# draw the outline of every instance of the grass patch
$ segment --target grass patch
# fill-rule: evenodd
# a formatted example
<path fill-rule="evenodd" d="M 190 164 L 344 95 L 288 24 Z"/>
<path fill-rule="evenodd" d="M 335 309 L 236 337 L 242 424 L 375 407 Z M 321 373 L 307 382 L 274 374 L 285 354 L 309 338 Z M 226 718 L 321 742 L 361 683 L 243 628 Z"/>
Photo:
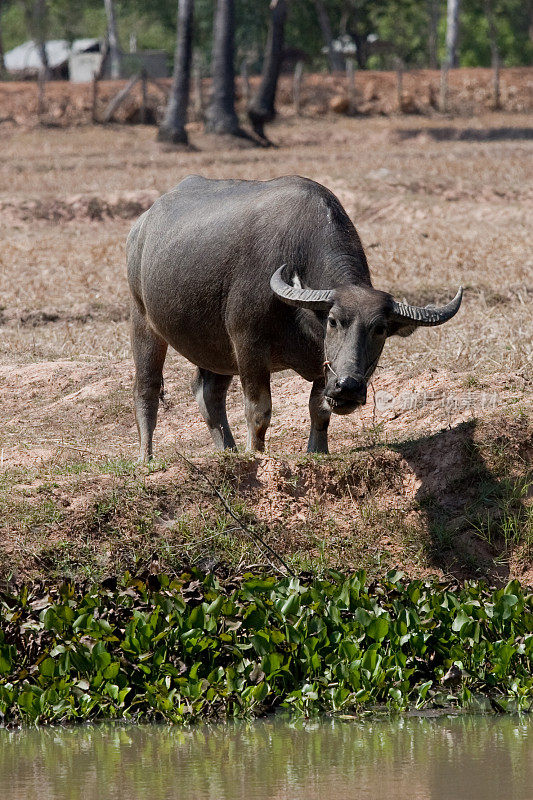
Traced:
<path fill-rule="evenodd" d="M 206 570 L 222 563 L 237 571 L 269 563 L 264 550 L 254 539 L 257 534 L 297 572 L 304 570 L 321 577 L 328 569 L 362 568 L 376 578 L 397 565 L 413 576 L 436 574 L 461 578 L 484 578 L 501 584 L 514 577 L 528 576 L 532 561 L 531 471 L 527 462 L 530 423 L 505 419 L 482 426 L 473 421 L 431 436 L 394 445 L 363 448 L 327 457 L 259 458 L 234 453 L 195 461 L 210 482 L 170 453 L 145 468 L 126 458 L 92 460 L 64 456 L 40 469 L 5 471 L 0 486 L 0 508 L 4 524 L 3 550 L 0 554 L 0 577 L 58 577 L 99 579 L 157 561 L 159 569 L 178 575 L 184 560 Z M 248 529 L 248 535 L 228 513 L 213 487 Z"/>
<path fill-rule="evenodd" d="M 523 552 L 524 557 L 529 560 L 533 555 L 533 504 L 524 502 L 529 498 L 533 485 L 531 478 L 527 477 L 507 478 L 501 481 L 497 487 L 490 487 L 484 498 L 484 508 L 478 511 L 471 521 L 473 527 L 481 539 L 485 540 L 491 547 L 498 548 L 507 554 L 516 548 L 520 548 Z"/>

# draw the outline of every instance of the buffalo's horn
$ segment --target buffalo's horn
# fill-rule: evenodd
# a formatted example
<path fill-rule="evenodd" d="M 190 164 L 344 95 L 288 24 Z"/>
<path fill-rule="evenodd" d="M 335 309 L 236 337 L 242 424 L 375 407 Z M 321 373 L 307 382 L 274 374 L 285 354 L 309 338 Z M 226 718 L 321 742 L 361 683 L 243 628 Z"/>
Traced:
<path fill-rule="evenodd" d="M 289 305 L 293 306 L 326 311 L 330 309 L 333 303 L 334 294 L 334 290 L 310 289 L 306 289 L 289 285 L 285 281 L 282 277 L 282 271 L 286 265 L 284 264 L 274 273 L 270 281 L 271 288 L 278 298 Z"/>
<path fill-rule="evenodd" d="M 419 307 L 397 302 L 393 300 L 392 320 L 399 322 L 409 321 L 417 326 L 434 326 L 442 324 L 451 319 L 457 312 L 461 304 L 463 289 L 460 287 L 454 299 L 446 305 L 442 307 L 435 307 L 431 306 L 423 307 Z"/>

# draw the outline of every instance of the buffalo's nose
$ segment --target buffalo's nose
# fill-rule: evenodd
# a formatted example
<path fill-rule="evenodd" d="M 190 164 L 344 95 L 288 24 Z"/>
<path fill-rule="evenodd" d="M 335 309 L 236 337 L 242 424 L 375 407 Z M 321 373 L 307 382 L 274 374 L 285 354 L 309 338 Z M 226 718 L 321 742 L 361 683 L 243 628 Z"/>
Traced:
<path fill-rule="evenodd" d="M 340 376 L 335 383 L 335 394 L 340 397 L 348 399 L 355 399 L 359 403 L 363 404 L 366 403 L 367 391 L 366 383 L 362 377 Z"/>

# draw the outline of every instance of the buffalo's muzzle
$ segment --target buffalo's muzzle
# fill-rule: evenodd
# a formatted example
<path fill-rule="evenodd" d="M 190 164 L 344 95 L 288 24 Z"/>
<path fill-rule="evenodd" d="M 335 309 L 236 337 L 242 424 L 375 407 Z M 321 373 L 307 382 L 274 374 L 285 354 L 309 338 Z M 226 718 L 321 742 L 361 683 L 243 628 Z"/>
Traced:
<path fill-rule="evenodd" d="M 363 377 L 339 376 L 332 384 L 326 387 L 325 397 L 331 408 L 334 413 L 348 413 L 358 406 L 365 405 L 367 397 L 367 387 Z"/>

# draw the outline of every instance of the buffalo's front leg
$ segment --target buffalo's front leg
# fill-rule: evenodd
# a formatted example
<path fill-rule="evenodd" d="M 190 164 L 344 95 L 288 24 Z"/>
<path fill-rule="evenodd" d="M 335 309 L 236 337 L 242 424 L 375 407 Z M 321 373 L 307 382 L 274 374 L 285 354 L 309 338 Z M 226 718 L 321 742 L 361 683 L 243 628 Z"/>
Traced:
<path fill-rule="evenodd" d="M 270 424 L 272 408 L 270 386 L 270 373 L 266 370 L 261 370 L 256 367 L 241 373 L 241 381 L 244 393 L 245 407 L 245 414 L 247 426 L 247 437 L 246 450 L 264 451 L 266 432 Z"/>
<path fill-rule="evenodd" d="M 212 438 L 217 449 L 237 449 L 229 425 L 226 410 L 226 395 L 233 376 L 222 375 L 203 369 L 197 368 L 193 382 L 192 389 L 197 401 L 202 415 L 209 428 Z"/>
<path fill-rule="evenodd" d="M 322 378 L 313 382 L 312 388 L 309 401 L 309 406 L 311 421 L 311 427 L 307 450 L 308 453 L 328 453 L 328 429 L 331 415 L 331 411 L 324 398 L 325 381 Z"/>
<path fill-rule="evenodd" d="M 152 442 L 153 432 L 156 426 L 159 397 L 163 383 L 163 367 L 167 350 L 167 343 L 157 335 L 149 325 L 145 315 L 134 300 L 131 309 L 131 336 L 133 353 L 136 371 L 134 386 L 134 396 L 135 414 L 140 442 L 140 461 L 148 461 L 152 455 Z"/>

